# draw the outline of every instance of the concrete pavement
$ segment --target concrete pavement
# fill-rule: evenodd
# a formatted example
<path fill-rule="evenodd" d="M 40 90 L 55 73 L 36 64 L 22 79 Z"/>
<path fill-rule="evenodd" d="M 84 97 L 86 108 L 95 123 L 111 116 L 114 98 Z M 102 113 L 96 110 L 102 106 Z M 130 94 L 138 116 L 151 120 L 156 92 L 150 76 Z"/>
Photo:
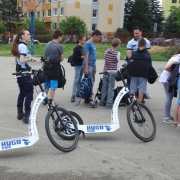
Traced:
<path fill-rule="evenodd" d="M 0 180 L 7 180 L 13 179 L 22 180 L 39 180 L 43 179 L 62 180 L 90 180 L 94 179 L 101 180 L 152 180 L 180 180 L 180 174 L 179 168 L 180 162 L 180 130 L 177 130 L 169 124 L 164 124 L 161 119 L 163 114 L 165 95 L 162 84 L 157 81 L 152 85 L 148 84 L 148 91 L 152 95 L 152 99 L 146 100 L 146 104 L 153 113 L 157 126 L 157 131 L 155 139 L 151 142 L 145 143 L 136 138 L 129 128 L 126 118 L 126 111 L 127 107 L 119 107 L 119 116 L 121 128 L 113 133 L 95 134 L 86 134 L 86 138 L 79 136 L 79 142 L 75 150 L 69 153 L 64 153 L 55 149 L 48 139 L 45 130 L 45 118 L 47 111 L 46 107 L 41 105 L 38 111 L 37 120 L 37 126 L 40 138 L 38 142 L 31 147 L 12 150 L 0 152 Z M 11 74 L 15 69 L 14 57 L 0 57 L 0 80 L 1 88 L 0 98 L 1 102 L 0 109 L 0 138 L 4 139 L 29 135 L 26 125 L 16 119 L 16 104 L 18 89 L 16 81 Z M 91 109 L 81 101 L 80 106 L 75 106 L 75 104 L 70 102 L 72 81 L 73 81 L 73 69 L 65 59 L 62 64 L 66 70 L 66 76 L 67 82 L 64 90 L 58 89 L 55 96 L 56 102 L 62 107 L 68 110 L 74 111 L 80 115 L 85 124 L 92 123 L 110 122 L 110 115 L 111 111 L 99 106 L 95 109 Z M 103 60 L 97 60 L 97 70 L 96 81 L 94 87 L 94 93 L 98 87 L 100 76 L 98 73 L 102 71 L 104 62 Z M 153 62 L 154 67 L 160 75 L 166 62 Z M 32 63 L 32 67 L 36 69 L 40 68 L 41 62 Z M 176 103 L 177 99 L 173 100 L 171 115 L 173 115 L 173 110 Z M 34 88 L 34 98 L 37 94 L 38 88 Z M 120 82 L 116 82 L 116 87 L 123 84 Z M 119 66 L 120 68 L 124 61 L 120 61 Z"/>

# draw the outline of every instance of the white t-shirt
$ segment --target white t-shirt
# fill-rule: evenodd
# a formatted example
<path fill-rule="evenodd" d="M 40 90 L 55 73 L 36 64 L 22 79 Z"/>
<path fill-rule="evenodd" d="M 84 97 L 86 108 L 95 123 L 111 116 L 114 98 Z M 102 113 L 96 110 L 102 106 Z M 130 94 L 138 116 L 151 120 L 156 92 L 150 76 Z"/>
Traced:
<path fill-rule="evenodd" d="M 160 76 L 159 81 L 160 82 L 167 82 L 168 77 L 170 76 L 171 72 L 167 71 L 168 70 L 163 70 L 163 71 Z M 180 63 L 180 54 L 178 54 L 176 55 L 169 59 L 170 60 L 166 63 L 168 64 L 173 61 L 174 63 L 175 64 Z M 180 68 L 179 70 L 179 75 L 180 73 Z"/>

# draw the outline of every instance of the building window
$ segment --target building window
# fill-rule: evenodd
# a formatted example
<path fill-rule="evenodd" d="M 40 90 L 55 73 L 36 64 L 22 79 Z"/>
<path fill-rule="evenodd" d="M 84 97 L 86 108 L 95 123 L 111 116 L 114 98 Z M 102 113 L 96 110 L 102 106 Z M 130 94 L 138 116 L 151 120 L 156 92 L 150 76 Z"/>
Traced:
<path fill-rule="evenodd" d="M 37 17 L 40 17 L 40 12 L 37 12 Z"/>
<path fill-rule="evenodd" d="M 93 18 L 97 18 L 97 10 L 93 10 Z"/>
<path fill-rule="evenodd" d="M 172 3 L 177 3 L 177 0 L 172 0 Z"/>
<path fill-rule="evenodd" d="M 98 3 L 98 0 L 93 0 L 93 3 Z"/>
<path fill-rule="evenodd" d="M 96 30 L 97 28 L 97 24 L 92 24 L 92 31 Z"/>
<path fill-rule="evenodd" d="M 76 2 L 75 4 L 75 8 L 80 8 L 80 2 Z"/>
<path fill-rule="evenodd" d="M 60 15 L 63 16 L 64 14 L 64 8 L 60 8 Z"/>
<path fill-rule="evenodd" d="M 109 4 L 109 11 L 113 11 L 113 4 Z"/>
<path fill-rule="evenodd" d="M 42 12 L 42 17 L 45 17 L 45 11 Z"/>
<path fill-rule="evenodd" d="M 48 12 L 48 16 L 51 16 L 51 9 L 49 9 Z"/>
<path fill-rule="evenodd" d="M 57 16 L 57 9 L 53 9 L 53 15 L 56 16 Z"/>
<path fill-rule="evenodd" d="M 54 2 L 57 2 L 57 0 L 54 0 Z"/>
<path fill-rule="evenodd" d="M 108 24 L 112 24 L 112 18 L 108 18 Z"/>
<path fill-rule="evenodd" d="M 51 3 L 51 0 L 48 0 L 48 3 Z"/>

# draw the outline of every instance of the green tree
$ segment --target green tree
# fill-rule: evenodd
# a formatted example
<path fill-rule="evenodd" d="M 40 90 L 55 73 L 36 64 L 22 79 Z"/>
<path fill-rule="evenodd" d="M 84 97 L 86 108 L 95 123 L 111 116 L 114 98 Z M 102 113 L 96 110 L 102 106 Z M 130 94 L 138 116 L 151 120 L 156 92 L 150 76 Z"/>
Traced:
<path fill-rule="evenodd" d="M 173 19 L 173 24 L 175 25 L 176 31 L 176 32 L 180 32 L 180 17 L 179 19 L 180 15 L 180 8 L 178 7 L 172 6 L 170 9 L 171 14 Z"/>
<path fill-rule="evenodd" d="M 131 12 L 134 2 L 133 0 L 125 0 L 124 13 L 124 28 L 128 28 L 127 27 L 129 23 L 129 19 L 131 15 Z"/>
<path fill-rule="evenodd" d="M 0 3 L 0 11 L 2 11 L 2 20 L 4 23 L 8 31 L 11 31 L 13 27 L 14 29 L 16 25 L 16 24 L 22 20 L 23 18 L 23 14 L 21 12 L 17 12 L 17 0 L 1 0 Z"/>
<path fill-rule="evenodd" d="M 81 19 L 76 17 L 77 16 L 68 16 L 70 17 L 65 17 L 65 19 L 60 22 L 59 25 L 59 29 L 61 29 L 65 35 L 71 35 L 71 40 L 72 38 L 72 36 L 75 35 L 79 36 L 80 35 L 85 35 L 87 34 L 87 30 L 86 23 L 85 24 L 84 20 Z"/>
<path fill-rule="evenodd" d="M 169 33 L 176 33 L 176 31 L 178 28 L 177 24 L 175 23 L 178 18 L 178 17 L 175 16 L 173 11 L 172 13 L 171 11 L 171 13 L 167 18 L 165 22 L 163 27 L 163 31 Z"/>
<path fill-rule="evenodd" d="M 153 33 L 154 29 L 154 23 L 157 23 L 157 32 L 162 32 L 163 28 L 164 14 L 163 10 L 162 12 L 162 7 L 160 5 L 160 1 L 158 0 L 149 0 L 149 3 L 148 3 L 150 15 L 149 18 L 150 16 L 150 31 L 152 31 Z"/>
<path fill-rule="evenodd" d="M 6 29 L 3 23 L 0 22 L 0 33 L 4 33 Z"/>
<path fill-rule="evenodd" d="M 135 26 L 139 26 L 141 27 L 143 31 L 148 32 L 150 31 L 151 25 L 151 21 L 150 14 L 148 6 L 148 1 L 146 0 L 135 0 L 131 9 L 131 12 L 128 19 L 127 27 L 125 27 L 129 30 L 127 31 L 133 31 L 133 29 Z"/>
<path fill-rule="evenodd" d="M 36 34 L 46 34 L 47 32 L 44 22 L 45 21 L 42 21 L 37 18 L 35 18 L 34 21 L 34 29 L 35 27 L 34 32 Z M 30 19 L 28 18 L 26 19 L 24 19 L 21 23 L 21 27 L 20 25 L 19 29 L 23 30 L 21 29 L 26 29 L 30 31 Z"/>

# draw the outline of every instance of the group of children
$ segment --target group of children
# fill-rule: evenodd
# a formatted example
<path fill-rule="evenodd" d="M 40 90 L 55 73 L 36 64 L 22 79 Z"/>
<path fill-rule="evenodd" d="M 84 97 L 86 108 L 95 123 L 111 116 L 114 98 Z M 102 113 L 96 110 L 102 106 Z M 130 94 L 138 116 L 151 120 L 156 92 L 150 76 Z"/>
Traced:
<path fill-rule="evenodd" d="M 149 52 L 147 52 L 146 46 L 146 42 L 144 38 L 143 38 L 138 41 L 138 47 L 137 51 L 132 52 L 131 59 L 132 57 L 133 61 L 131 64 L 128 69 L 130 73 L 131 77 L 130 86 L 130 90 L 131 94 L 135 93 L 139 90 L 139 102 L 142 102 L 143 98 L 143 96 L 146 92 L 147 80 L 148 80 L 149 72 L 149 68 L 151 65 L 151 58 Z M 117 71 L 117 64 L 120 59 L 120 52 L 117 51 L 121 43 L 121 40 L 117 38 L 113 38 L 111 45 L 113 45 L 105 51 L 104 56 L 104 66 L 103 71 L 108 73 L 103 75 L 103 83 L 102 87 L 101 94 L 100 106 L 104 106 L 108 109 L 111 109 L 113 106 L 114 89 L 115 83 L 115 75 Z M 73 54 L 75 62 L 74 71 L 74 80 L 72 90 L 71 102 L 75 102 L 75 97 L 79 97 L 80 83 L 84 72 L 86 75 L 85 68 L 86 60 L 87 56 L 90 56 L 91 54 L 90 50 L 87 49 L 87 42 L 84 41 L 86 41 L 85 36 L 83 36 L 79 38 L 79 44 L 74 48 L 74 52 Z M 96 41 L 92 41 L 93 45 L 95 48 L 94 42 Z M 83 50 L 83 46 L 84 44 L 85 48 Z M 92 107 L 96 107 L 94 106 L 89 106 Z M 96 58 L 95 56 L 95 60 L 96 62 Z M 94 69 L 96 69 L 95 67 L 94 65 Z M 93 81 L 94 83 L 94 79 L 93 77 Z M 92 74 L 89 75 L 92 76 Z"/>

